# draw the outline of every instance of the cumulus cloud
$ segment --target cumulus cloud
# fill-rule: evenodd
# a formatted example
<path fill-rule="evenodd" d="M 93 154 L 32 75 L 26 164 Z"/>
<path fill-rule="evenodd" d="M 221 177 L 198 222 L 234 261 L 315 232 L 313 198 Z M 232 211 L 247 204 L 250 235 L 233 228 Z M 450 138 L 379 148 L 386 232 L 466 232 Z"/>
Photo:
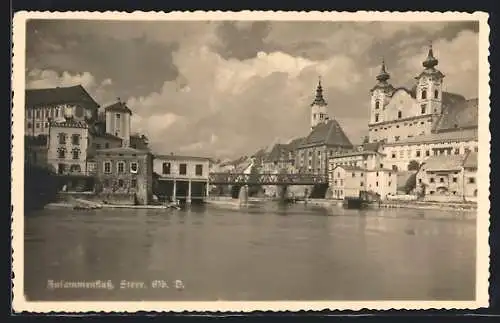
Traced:
<path fill-rule="evenodd" d="M 38 88 L 64 87 L 68 86 L 81 85 L 88 88 L 94 87 L 96 83 L 94 76 L 88 72 L 72 74 L 68 72 L 57 73 L 56 71 L 50 70 L 33 69 L 28 72 L 27 79 L 27 88 L 33 89 Z"/>

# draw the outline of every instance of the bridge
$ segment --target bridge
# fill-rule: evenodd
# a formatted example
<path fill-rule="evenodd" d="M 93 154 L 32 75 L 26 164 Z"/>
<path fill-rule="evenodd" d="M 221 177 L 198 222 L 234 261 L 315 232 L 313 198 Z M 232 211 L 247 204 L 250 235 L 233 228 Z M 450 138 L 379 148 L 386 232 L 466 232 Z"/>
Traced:
<path fill-rule="evenodd" d="M 209 173 L 209 183 L 212 185 L 280 185 L 284 186 L 293 185 L 307 185 L 324 184 L 328 183 L 328 178 L 326 174 L 288 173 L 278 174 L 266 173 L 256 174 L 234 173 Z"/>

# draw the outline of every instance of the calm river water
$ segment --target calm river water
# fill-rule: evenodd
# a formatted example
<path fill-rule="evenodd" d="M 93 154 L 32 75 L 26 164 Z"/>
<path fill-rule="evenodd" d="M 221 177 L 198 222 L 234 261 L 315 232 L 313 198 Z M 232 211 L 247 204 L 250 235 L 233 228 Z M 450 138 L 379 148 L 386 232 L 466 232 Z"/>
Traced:
<path fill-rule="evenodd" d="M 228 206 L 193 206 L 191 210 L 117 210 L 75 211 L 66 209 L 46 210 L 25 217 L 25 292 L 28 300 L 208 300 L 474 300 L 475 266 L 476 226 L 473 220 L 434 220 L 420 218 L 426 212 L 444 212 L 448 211 L 396 209 L 357 211 L 334 207 L 330 209 L 301 205 L 285 206 L 270 203 L 241 209 Z M 81 288 L 48 289 L 48 280 L 72 282 L 101 280 L 113 282 L 114 290 Z M 122 280 L 144 283 L 146 288 L 119 288 Z M 175 288 L 176 280 L 181 281 L 183 288 Z"/>

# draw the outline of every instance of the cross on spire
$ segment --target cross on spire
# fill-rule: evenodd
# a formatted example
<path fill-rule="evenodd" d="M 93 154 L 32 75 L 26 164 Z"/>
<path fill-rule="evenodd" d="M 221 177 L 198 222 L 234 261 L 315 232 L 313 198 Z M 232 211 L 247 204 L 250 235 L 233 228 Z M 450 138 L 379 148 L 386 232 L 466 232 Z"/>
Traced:
<path fill-rule="evenodd" d="M 422 65 L 426 68 L 430 69 L 433 68 L 438 65 L 438 61 L 434 56 L 433 51 L 432 42 L 430 39 L 429 44 L 429 48 L 427 58 L 423 61 Z"/>

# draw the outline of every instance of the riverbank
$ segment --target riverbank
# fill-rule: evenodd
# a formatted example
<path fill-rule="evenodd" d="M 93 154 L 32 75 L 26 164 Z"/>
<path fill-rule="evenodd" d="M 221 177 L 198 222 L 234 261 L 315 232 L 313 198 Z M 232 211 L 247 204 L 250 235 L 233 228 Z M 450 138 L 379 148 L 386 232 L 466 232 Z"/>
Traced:
<path fill-rule="evenodd" d="M 98 206 L 100 207 L 93 208 L 96 209 L 106 208 L 115 209 L 121 208 L 126 209 L 167 209 L 167 207 L 163 205 L 126 205 L 106 204 L 102 204 Z M 50 203 L 45 206 L 45 208 L 49 209 L 54 208 L 71 208 L 71 209 L 75 208 L 75 205 L 70 203 Z"/>

